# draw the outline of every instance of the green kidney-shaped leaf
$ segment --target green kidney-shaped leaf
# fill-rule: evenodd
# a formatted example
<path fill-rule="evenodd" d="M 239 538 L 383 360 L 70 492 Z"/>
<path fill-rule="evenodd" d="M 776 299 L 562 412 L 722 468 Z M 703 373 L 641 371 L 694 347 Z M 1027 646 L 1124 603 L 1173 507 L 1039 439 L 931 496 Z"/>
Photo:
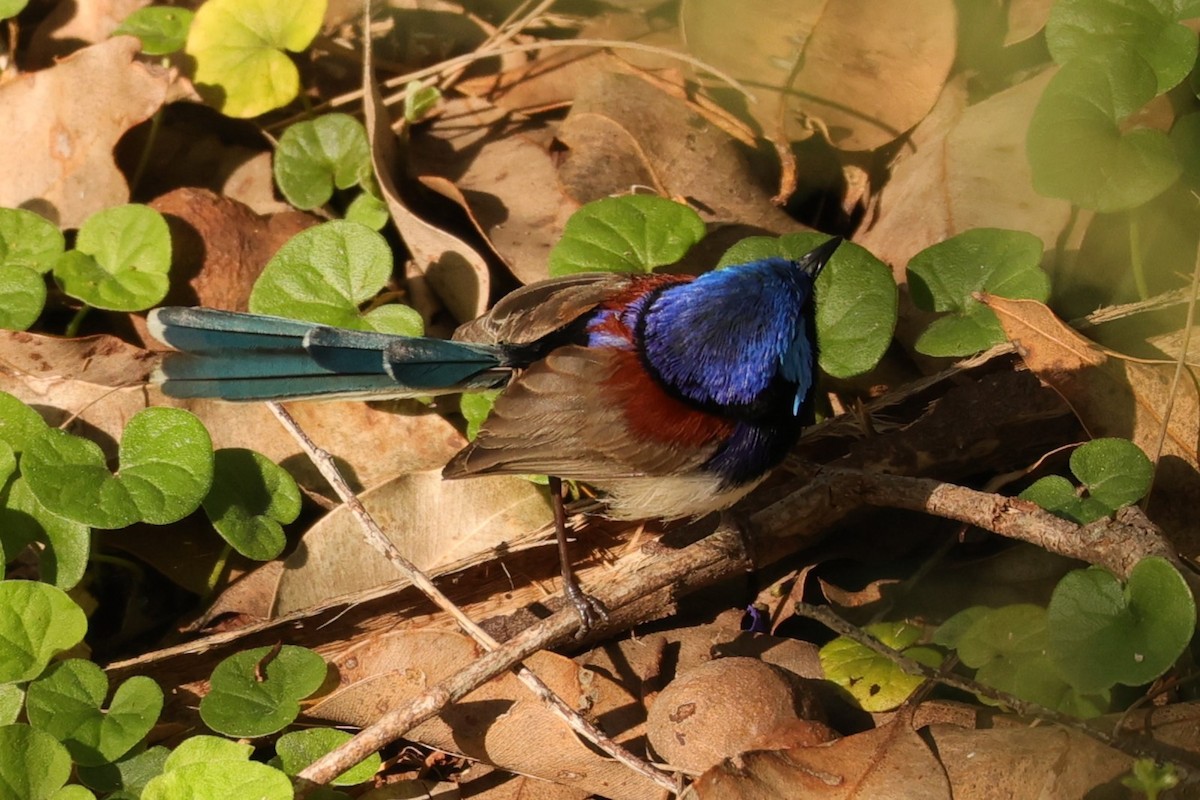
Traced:
<path fill-rule="evenodd" d="M 837 637 L 822 647 L 818 654 L 826 677 L 848 691 L 864 710 L 873 712 L 891 710 L 902 704 L 924 681 L 923 676 L 906 674 L 894 661 L 847 637 Z M 906 622 L 887 622 L 868 626 L 864 630 L 886 645 L 923 664 L 936 668 L 941 665 L 942 657 L 938 651 L 927 647 L 913 646 L 921 636 L 922 628 Z"/>
<path fill-rule="evenodd" d="M 23 209 L 0 208 L 0 273 L 4 267 L 15 266 L 24 267 L 42 275 L 53 267 L 57 259 L 65 250 L 64 236 L 55 225 L 39 215 Z"/>
<path fill-rule="evenodd" d="M 0 440 L 7 442 L 15 452 L 20 453 L 48 427 L 42 417 L 33 409 L 9 393 L 0 391 Z"/>
<path fill-rule="evenodd" d="M 91 532 L 89 527 L 51 512 L 37 500 L 25 479 L 19 477 L 6 487 L 0 488 L 0 545 L 3 552 L 16 553 L 32 542 L 42 542 L 45 546 L 38 551 L 39 574 L 41 580 L 68 591 L 82 579 L 91 551 Z"/>
<path fill-rule="evenodd" d="M 370 153 L 365 130 L 361 122 L 346 114 L 332 113 L 293 124 L 284 131 L 274 156 L 274 175 L 281 191 L 292 205 L 307 210 L 322 206 L 331 199 L 334 188 L 345 189 L 355 186 L 371 170 Z"/>
<path fill-rule="evenodd" d="M 1052 6 L 1045 30 L 1046 42 L 1055 61 L 1061 65 L 1077 58 L 1106 59 L 1113 51 L 1129 48 L 1146 61 L 1154 71 L 1157 81 L 1156 93 L 1160 94 L 1174 87 L 1188 75 L 1195 63 L 1197 54 L 1197 35 L 1177 21 L 1187 17 L 1177 16 L 1173 4 L 1139 0 L 1058 0 Z"/>
<path fill-rule="evenodd" d="M 373 230 L 380 231 L 385 227 L 390 218 L 389 211 L 385 202 L 368 191 L 364 191 L 355 198 L 346 209 L 344 216 L 346 220 L 359 223 Z"/>
<path fill-rule="evenodd" d="M 562 237 L 550 252 L 548 270 L 552 277 L 582 272 L 615 272 L 648 273 L 657 267 L 675 263 L 707 233 L 704 222 L 694 210 L 687 206 L 664 198 L 647 195 L 629 195 L 592 201 L 574 212 L 566 223 Z"/>
<path fill-rule="evenodd" d="M 816 282 L 816 322 L 819 364 L 831 376 L 845 378 L 865 373 L 878 363 L 891 342 L 897 318 L 898 290 L 889 268 L 863 247 L 845 241 L 833 255 Z M 718 268 L 774 257 L 782 257 L 797 260 L 831 238 L 820 233 L 795 233 L 777 237 L 749 237 L 732 246 L 720 259 Z"/>
<path fill-rule="evenodd" d="M 287 774 L 295 776 L 315 761 L 353 738 L 349 732 L 328 728 L 312 728 L 283 734 L 276 742 L 276 751 L 280 765 Z M 333 779 L 330 784 L 338 786 L 349 786 L 363 783 L 371 779 L 383 764 L 378 753 L 371 755 Z"/>
<path fill-rule="evenodd" d="M 214 477 L 211 489 L 203 502 L 204 510 L 218 533 L 243 556 L 262 561 L 271 560 L 281 553 L 286 543 L 281 524 L 291 523 L 299 514 L 302 503 L 299 488 L 289 473 L 261 454 L 248 449 L 231 448 L 218 450 L 214 455 Z"/>
<path fill-rule="evenodd" d="M 47 800 L 67 782 L 71 771 L 71 759 L 66 749 L 49 734 L 24 724 L 0 725 L 0 797 L 13 800 Z"/>
<path fill-rule="evenodd" d="M 305 648 L 285 645 L 275 654 L 269 646 L 241 652 L 222 661 L 212 673 L 210 693 L 200 702 L 200 716 L 211 729 L 230 736 L 245 737 L 264 736 L 281 730 L 293 721 L 300 712 L 299 701 L 316 691 L 325 679 L 328 667 L 320 656 Z"/>
<path fill-rule="evenodd" d="M 1112 513 L 1113 509 L 1093 498 L 1081 496 L 1076 486 L 1064 477 L 1052 475 L 1041 478 L 1020 493 L 1019 498 L 1033 502 L 1049 512 L 1082 525 L 1107 517 Z"/>
<path fill-rule="evenodd" d="M 195 58 L 194 83 L 205 98 L 227 116 L 243 118 L 253 117 L 292 102 L 299 92 L 299 72 L 284 50 L 298 52 L 308 47 L 320 29 L 326 8 L 326 0 L 207 0 L 198 9 L 188 34 L 186 52 Z"/>
<path fill-rule="evenodd" d="M 80 780 L 92 789 L 106 794 L 119 791 L 124 792 L 135 798 L 139 796 L 149 781 L 163 772 L 165 763 L 171 751 L 161 745 L 134 752 L 113 763 L 90 767 L 81 766 L 77 769 Z"/>
<path fill-rule="evenodd" d="M 253 746 L 246 743 L 228 740 L 220 737 L 205 735 L 196 735 L 188 738 L 171 752 L 164 765 L 164 771 L 174 771 L 191 764 L 204 763 L 238 762 L 248 761 L 254 750 Z"/>
<path fill-rule="evenodd" d="M 60 256 L 54 265 L 54 275 L 64 293 L 97 308 L 120 311 L 136 311 L 152 307 L 165 297 L 169 284 L 168 275 L 171 262 L 171 243 L 169 230 L 162 215 L 147 206 L 132 204 L 105 209 L 88 218 L 79 230 L 75 249 Z"/>
<path fill-rule="evenodd" d="M 89 766 L 115 762 L 146 736 L 157 720 L 163 705 L 163 693 L 155 681 L 145 676 L 132 676 L 117 688 L 107 709 L 103 705 L 108 692 L 108 679 L 101 667 L 82 659 L 72 659 L 57 664 L 28 686 L 26 707 L 30 722 L 36 727 L 51 734 L 65 745 L 76 763 Z"/>
<path fill-rule="evenodd" d="M 194 16 L 193 12 L 187 9 L 162 6 L 148 6 L 134 11 L 125 18 L 114 32 L 114 35 L 133 35 L 141 40 L 143 53 L 154 56 L 171 54 L 183 48 Z"/>
<path fill-rule="evenodd" d="M 255 283 L 249 301 L 250 310 L 256 313 L 273 315 L 356 329 L 373 329 L 359 312 L 359 306 L 374 296 L 391 276 L 393 254 L 381 234 L 359 224 L 342 220 L 328 222 L 301 232 L 285 243 L 267 265 Z"/>
<path fill-rule="evenodd" d="M 907 268 L 907 278 L 912 298 L 917 307 L 928 311 L 949 312 L 949 316 L 936 320 L 916 342 L 917 351 L 936 356 L 958 356 L 971 354 L 1004 341 L 1004 333 L 993 312 L 974 298 L 975 293 L 985 292 L 1008 298 L 1046 300 L 1050 290 L 1048 275 L 1039 268 L 1043 245 L 1038 237 L 1022 231 L 982 228 L 969 230 L 927 248 L 911 258 Z"/>
<path fill-rule="evenodd" d="M 1156 95 L 1158 81 L 1152 68 L 1139 55 L 1119 47 L 1102 58 L 1077 58 L 1064 65 L 1048 84 L 1029 124 L 1026 146 L 1036 191 L 1044 195 L 1063 198 L 1083 207 L 1102 212 L 1113 212 L 1140 206 L 1162 193 L 1180 177 L 1182 169 L 1168 136 L 1160 131 L 1148 129 L 1123 130 L 1120 123 Z"/>
<path fill-rule="evenodd" d="M 1047 610 L 1049 653 L 1065 678 L 1081 692 L 1097 692 L 1118 684 L 1134 686 L 1150 682 L 1170 668 L 1186 648 L 1196 627 L 1195 601 L 1183 577 L 1169 562 L 1157 557 L 1147 557 L 1134 566 L 1125 587 L 1106 569 L 1094 567 L 1069 573 L 1057 585 Z"/>
<path fill-rule="evenodd" d="M 0 683 L 27 681 L 39 675 L 55 654 L 70 649 L 81 641 L 87 629 L 87 620 L 81 608 L 60 589 L 44 583 L 18 580 L 0 581 Z"/>
<path fill-rule="evenodd" d="M 24 692 L 20 686 L 15 684 L 3 683 L 0 687 L 0 726 L 9 725 L 17 721 L 24 704 Z"/>
<path fill-rule="evenodd" d="M 44 278 L 34 270 L 19 266 L 0 266 L 0 328 L 12 330 L 27 330 L 37 319 L 43 310 L 47 294 Z"/>
<path fill-rule="evenodd" d="M 994 609 L 979 607 L 969 608 L 947 620 L 935 635 L 935 642 L 954 648 L 963 664 L 976 669 L 976 680 L 993 688 L 1031 702 L 1082 718 L 1094 717 L 1108 710 L 1110 701 L 1106 692 L 1082 694 L 1060 675 L 1047 655 L 1047 626 L 1045 609 L 1031 604 L 1016 604 Z M 980 701 L 995 705 L 993 700 L 980 695 Z"/>
<path fill-rule="evenodd" d="M 212 484 L 212 441 L 200 420 L 186 411 L 169 408 L 148 408 L 135 415 L 126 426 L 120 448 L 120 475 L 110 474 L 102 452 L 95 443 L 56 429 L 46 430 L 28 449 L 22 460 L 22 472 L 37 499 L 53 512 L 83 524 L 105 529 L 125 527 L 139 520 L 162 525 L 182 519 L 196 509 Z"/>
<path fill-rule="evenodd" d="M 232 800 L 236 798 L 253 798 L 257 800 L 292 800 L 294 793 L 290 780 L 283 772 L 261 763 L 248 761 L 193 762 L 163 773 L 149 781 L 141 795 L 141 800 Z"/>
<path fill-rule="evenodd" d="M 1118 438 L 1103 438 L 1088 442 L 1076 449 L 1070 459 L 1071 470 L 1087 489 L 1090 497 L 1103 504 L 1111 512 L 1139 501 L 1149 490 L 1154 476 L 1154 466 L 1142 450 L 1131 441 Z"/>

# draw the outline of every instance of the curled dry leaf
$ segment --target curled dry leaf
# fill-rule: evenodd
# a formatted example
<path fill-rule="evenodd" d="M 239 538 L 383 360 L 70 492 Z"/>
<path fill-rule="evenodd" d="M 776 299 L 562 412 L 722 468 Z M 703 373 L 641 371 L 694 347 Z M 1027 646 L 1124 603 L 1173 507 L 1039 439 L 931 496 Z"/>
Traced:
<path fill-rule="evenodd" d="M 1143 363 L 1104 350 L 1072 329 L 1043 304 L 1032 300 L 1012 300 L 987 295 L 985 302 L 995 311 L 1009 339 L 1014 342 L 1028 367 L 1045 383 L 1062 395 L 1092 437 L 1112 436 L 1130 439 L 1153 459 L 1157 457 L 1155 482 L 1148 514 L 1166 530 L 1185 557 L 1200 555 L 1200 537 L 1195 533 L 1195 498 L 1200 495 L 1200 396 L 1195 368 L 1187 368 L 1175 389 L 1171 417 L 1166 419 L 1175 366 L 1169 363 Z M 1165 427 L 1161 453 L 1157 453 L 1160 436 Z"/>
<path fill-rule="evenodd" d="M 394 224 L 410 254 L 412 270 L 406 270 L 413 301 L 428 320 L 430 309 L 421 302 L 422 292 L 432 291 L 460 323 L 481 315 L 489 304 L 490 277 L 487 265 L 481 255 L 460 238 L 429 223 L 416 214 L 402 194 L 395 179 L 397 160 L 397 141 L 373 74 L 370 41 L 368 37 L 364 54 L 364 115 L 374 173 Z"/>
<path fill-rule="evenodd" d="M 959 80 L 949 84 L 935 108 L 911 136 L 912 150 L 906 148 L 897 160 L 891 177 L 878 199 L 879 219 L 855 240 L 893 267 L 898 282 L 904 283 L 907 261 L 920 250 L 971 228 L 992 227 L 1029 231 L 1040 237 L 1048 248 L 1054 247 L 1072 212 L 1069 203 L 1035 193 L 1024 146 L 1029 120 L 1050 75 L 1046 72 L 968 107 L 965 81 Z"/>
<path fill-rule="evenodd" d="M 443 481 L 440 469 L 401 475 L 361 494 L 363 504 L 405 557 L 424 570 L 431 570 L 480 552 L 490 552 L 526 533 L 539 530 L 551 521 L 548 499 L 542 488 L 522 478 L 505 476 Z M 343 506 L 334 510 L 306 532 L 299 547 L 287 559 L 276 597 L 275 614 L 279 616 L 399 580 L 402 576 L 394 566 L 365 542 L 357 519 Z"/>
<path fill-rule="evenodd" d="M 462 206 L 479 232 L 519 280 L 527 284 L 547 277 L 548 252 L 560 236 L 567 219 L 580 204 L 562 191 L 551 151 L 552 134 L 549 128 L 507 120 L 504 112 L 479 99 L 465 98 L 447 102 L 444 112 L 413 140 L 413 157 L 424 184 Z"/>
<path fill-rule="evenodd" d="M 91 213 L 128 202 L 130 189 L 113 159 L 113 148 L 128 129 L 150 117 L 163 104 L 168 84 L 167 70 L 134 60 L 141 46 L 136 38 L 121 36 L 80 50 L 48 69 L 23 76 L 0 86 L 0 108 L 5 108 L 5 124 L 0 126 L 0 151 L 5 154 L 0 166 L 0 206 L 29 208 L 66 228 L 78 227 Z"/>
<path fill-rule="evenodd" d="M 663 196 L 683 198 L 692 203 L 708 222 L 743 226 L 765 232 L 778 234 L 805 229 L 771 202 L 771 195 L 758 180 L 732 138 L 680 100 L 636 76 L 602 72 L 582 86 L 571 111 L 559 129 L 558 138 L 567 149 L 561 161 L 560 179 L 567 193 L 581 203 L 646 187 Z"/>
<path fill-rule="evenodd" d="M 898 715 L 886 725 L 821 746 L 746 753 L 736 766 L 727 761 L 706 772 L 684 796 L 693 800 L 765 800 L 786 797 L 818 798 L 832 800 L 836 798 L 857 798 L 950 800 L 951 788 L 946 774 L 934 753 L 915 731 L 906 715 Z"/>
<path fill-rule="evenodd" d="M 315 216 L 293 211 L 267 216 L 259 215 L 238 201 L 222 197 L 209 190 L 185 187 L 156 198 L 150 205 L 165 216 L 171 231 L 172 251 L 172 285 L 164 305 L 197 305 L 245 312 L 251 287 L 265 265 L 280 247 L 295 234 L 320 222 Z"/>
<path fill-rule="evenodd" d="M 583 744 L 576 734 L 510 673 L 494 679 L 407 734 L 411 738 L 447 752 L 459 753 L 515 772 L 578 788 L 614 800 L 644 800 L 657 795 L 657 788 L 645 778 Z M 363 725 L 465 667 L 480 656 L 480 648 L 460 633 L 420 631 L 390 633 L 374 638 L 330 660 L 340 678 L 339 688 L 307 709 L 308 716 L 342 724 Z M 613 681 L 550 652 L 538 652 L 525 662 L 558 696 L 592 720 L 618 742 L 627 743 L 642 733 L 640 704 Z"/>
<path fill-rule="evenodd" d="M 768 138 L 798 141 L 811 137 L 814 117 L 826 131 L 833 146 L 850 151 L 872 150 L 893 141 L 924 118 L 937 99 L 955 58 L 957 39 L 957 17 L 952 0 L 895 0 L 883 4 L 866 0 L 802 0 L 759 0 L 751 14 L 740 0 L 684 0 L 681 9 L 681 22 L 689 49 L 701 59 L 753 84 L 759 102 L 747 106 Z"/>

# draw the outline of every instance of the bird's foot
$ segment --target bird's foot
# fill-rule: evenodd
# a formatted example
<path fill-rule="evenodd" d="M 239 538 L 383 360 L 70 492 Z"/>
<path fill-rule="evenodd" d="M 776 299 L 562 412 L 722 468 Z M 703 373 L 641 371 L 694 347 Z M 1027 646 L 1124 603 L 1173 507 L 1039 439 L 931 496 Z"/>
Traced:
<path fill-rule="evenodd" d="M 575 638 L 580 639 L 587 635 L 592 628 L 607 621 L 609 617 L 608 610 L 600 600 L 584 592 L 575 581 L 565 582 L 565 593 L 567 598 L 574 607 L 580 618 L 581 624 Z"/>

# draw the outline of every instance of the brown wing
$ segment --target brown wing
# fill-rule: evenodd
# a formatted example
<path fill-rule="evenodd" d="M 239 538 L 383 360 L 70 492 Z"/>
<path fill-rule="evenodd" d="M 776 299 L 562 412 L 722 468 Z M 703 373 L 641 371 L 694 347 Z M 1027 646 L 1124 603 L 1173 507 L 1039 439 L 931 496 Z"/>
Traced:
<path fill-rule="evenodd" d="M 532 284 L 521 288 L 505 296 L 486 314 L 459 327 L 452 336 L 456 340 L 493 344 L 498 343 L 524 344 L 532 342 L 567 325 L 628 286 L 632 279 L 631 275 L 608 273 L 582 273 Z"/>
<path fill-rule="evenodd" d="M 722 432 L 719 421 L 714 429 L 710 416 L 693 410 L 655 409 L 672 416 L 666 426 L 654 423 L 654 416 L 630 407 L 661 394 L 665 403 L 673 402 L 658 388 L 644 383 L 651 380 L 637 364 L 633 353 L 572 346 L 559 348 L 515 378 L 498 400 L 478 437 L 451 460 L 442 473 L 448 478 L 479 474 L 547 474 L 565 478 L 599 481 L 610 479 L 683 473 L 701 466 L 715 451 Z M 695 417 L 689 427 L 679 427 L 688 414 Z M 671 439 L 676 428 L 688 435 Z"/>

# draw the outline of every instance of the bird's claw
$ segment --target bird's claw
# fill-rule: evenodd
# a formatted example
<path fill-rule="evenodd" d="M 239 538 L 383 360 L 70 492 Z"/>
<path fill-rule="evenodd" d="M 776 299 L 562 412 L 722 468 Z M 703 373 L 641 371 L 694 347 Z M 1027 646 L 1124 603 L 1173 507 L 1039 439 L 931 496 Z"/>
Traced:
<path fill-rule="evenodd" d="M 574 607 L 580 618 L 580 627 L 576 634 L 576 639 L 583 638 L 594 627 L 609 620 L 609 614 L 607 608 L 600 600 L 586 593 L 575 582 L 569 582 L 564 589 L 568 599 Z"/>

